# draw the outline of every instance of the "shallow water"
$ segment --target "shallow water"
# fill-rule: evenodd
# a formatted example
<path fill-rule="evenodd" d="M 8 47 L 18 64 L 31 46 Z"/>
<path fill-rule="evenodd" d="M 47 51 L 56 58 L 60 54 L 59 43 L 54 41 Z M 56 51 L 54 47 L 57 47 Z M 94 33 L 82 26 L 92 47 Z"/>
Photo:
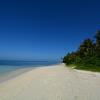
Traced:
<path fill-rule="evenodd" d="M 59 63 L 60 62 L 54 61 L 23 61 L 9 60 L 0 60 L 0 76 L 4 75 L 8 73 L 16 70 L 19 69 L 25 68 L 36 67 L 44 66 L 51 65 Z"/>

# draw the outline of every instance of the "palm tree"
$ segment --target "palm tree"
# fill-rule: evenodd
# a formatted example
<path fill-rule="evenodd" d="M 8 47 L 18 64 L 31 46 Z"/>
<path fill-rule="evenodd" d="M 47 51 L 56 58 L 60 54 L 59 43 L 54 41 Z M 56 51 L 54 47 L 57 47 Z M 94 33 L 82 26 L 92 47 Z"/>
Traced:
<path fill-rule="evenodd" d="M 100 29 L 98 32 L 97 30 L 96 37 L 96 44 L 100 46 Z"/>
<path fill-rule="evenodd" d="M 100 56 L 100 29 L 98 32 L 97 30 L 96 37 L 96 54 L 99 58 Z"/>
<path fill-rule="evenodd" d="M 80 46 L 78 51 L 80 56 L 81 57 L 92 56 L 94 52 L 94 45 L 92 40 L 88 38 L 87 40 L 86 38 Z"/>

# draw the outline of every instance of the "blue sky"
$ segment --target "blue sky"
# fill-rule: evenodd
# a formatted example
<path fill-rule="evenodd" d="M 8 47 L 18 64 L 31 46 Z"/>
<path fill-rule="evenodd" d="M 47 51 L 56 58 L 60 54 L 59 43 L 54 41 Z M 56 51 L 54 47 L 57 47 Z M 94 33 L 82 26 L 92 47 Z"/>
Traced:
<path fill-rule="evenodd" d="M 100 1 L 98 0 L 48 0 L 2 0 L 4 1 L 0 1 L 0 58 L 3 59 L 54 59 L 60 59 L 68 52 L 70 52 L 76 50 L 79 45 L 82 41 L 84 39 L 90 37 L 90 38 L 94 36 L 96 31 L 100 28 Z"/>

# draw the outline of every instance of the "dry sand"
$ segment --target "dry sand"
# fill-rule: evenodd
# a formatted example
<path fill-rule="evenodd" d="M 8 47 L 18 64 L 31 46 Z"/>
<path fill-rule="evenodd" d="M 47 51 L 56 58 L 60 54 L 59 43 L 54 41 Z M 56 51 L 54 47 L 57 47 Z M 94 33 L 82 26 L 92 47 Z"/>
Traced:
<path fill-rule="evenodd" d="M 14 78 L 8 80 L 0 84 L 0 100 L 100 100 L 100 74 L 98 73 L 89 72 L 81 71 L 74 70 L 66 67 L 65 66 L 64 64 L 61 64 L 52 66 L 37 68 L 38 69 L 33 69 Z"/>

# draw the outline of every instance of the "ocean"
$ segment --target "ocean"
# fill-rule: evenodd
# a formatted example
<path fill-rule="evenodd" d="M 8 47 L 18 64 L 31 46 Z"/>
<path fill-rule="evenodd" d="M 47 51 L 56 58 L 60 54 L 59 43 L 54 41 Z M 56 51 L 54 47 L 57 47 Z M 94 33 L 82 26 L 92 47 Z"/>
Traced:
<path fill-rule="evenodd" d="M 60 62 L 56 61 L 27 61 L 13 60 L 0 60 L 0 76 L 4 75 L 11 72 L 19 69 L 28 68 L 32 68 L 33 66 L 33 68 L 45 66 L 57 64 Z"/>

